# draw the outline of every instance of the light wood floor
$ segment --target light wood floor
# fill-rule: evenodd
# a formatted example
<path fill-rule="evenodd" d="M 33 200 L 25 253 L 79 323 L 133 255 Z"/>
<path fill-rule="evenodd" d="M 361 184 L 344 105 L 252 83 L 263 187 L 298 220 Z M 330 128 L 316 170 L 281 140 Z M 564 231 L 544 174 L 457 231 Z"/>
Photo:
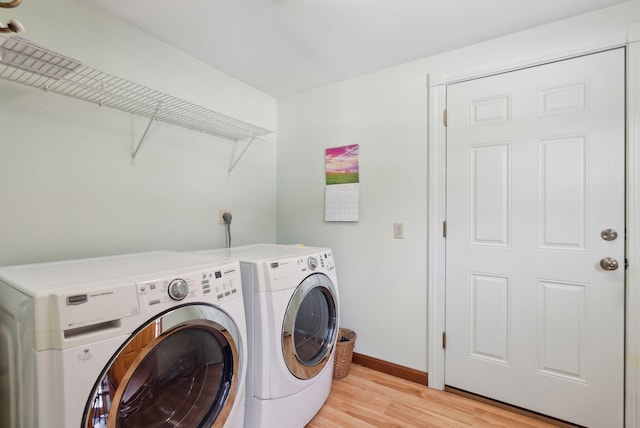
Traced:
<path fill-rule="evenodd" d="M 552 427 L 552 425 L 482 403 L 445 392 L 440 391 L 357 365 L 351 365 L 350 374 L 342 379 L 334 380 L 331 393 L 325 405 L 307 426 L 307 428 L 368 427 L 402 428 L 457 427 L 502 427 L 506 428 L 527 427 Z"/>

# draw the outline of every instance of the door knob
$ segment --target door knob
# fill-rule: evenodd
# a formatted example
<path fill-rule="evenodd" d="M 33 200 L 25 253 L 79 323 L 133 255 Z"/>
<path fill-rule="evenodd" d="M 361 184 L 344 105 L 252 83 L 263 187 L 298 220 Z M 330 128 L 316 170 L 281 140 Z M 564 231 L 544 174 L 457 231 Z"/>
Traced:
<path fill-rule="evenodd" d="M 619 265 L 617 261 L 613 258 L 609 257 L 604 258 L 600 260 L 600 265 L 602 269 L 611 271 L 614 270 L 618 269 Z"/>

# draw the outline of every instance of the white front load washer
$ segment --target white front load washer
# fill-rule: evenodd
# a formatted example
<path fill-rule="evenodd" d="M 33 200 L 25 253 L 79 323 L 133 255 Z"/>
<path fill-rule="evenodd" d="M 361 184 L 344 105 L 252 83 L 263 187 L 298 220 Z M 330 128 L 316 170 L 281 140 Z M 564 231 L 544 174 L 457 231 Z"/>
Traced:
<path fill-rule="evenodd" d="M 196 427 L 243 427 L 247 360 L 246 328 L 239 263 L 228 260 L 176 252 L 151 252 L 118 256 L 0 268 L 0 426 L 9 428 Z"/>
<path fill-rule="evenodd" d="M 332 251 L 327 248 L 264 244 L 259 244 L 220 250 L 207 251 L 203 254 L 229 257 L 240 261 L 247 322 L 249 357 L 245 428 L 302 428 L 311 420 L 325 402 L 330 392 L 333 374 L 334 349 L 338 333 L 339 319 L 338 285 Z"/>

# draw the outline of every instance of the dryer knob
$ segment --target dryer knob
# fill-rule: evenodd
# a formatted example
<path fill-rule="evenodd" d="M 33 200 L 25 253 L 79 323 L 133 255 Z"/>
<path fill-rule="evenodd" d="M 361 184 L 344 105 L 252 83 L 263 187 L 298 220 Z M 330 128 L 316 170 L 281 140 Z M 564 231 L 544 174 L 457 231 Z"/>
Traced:
<path fill-rule="evenodd" d="M 189 289 L 188 285 L 186 281 L 182 279 L 175 279 L 170 282 L 168 289 L 169 296 L 174 300 L 178 301 L 184 299 L 188 294 Z"/>
<path fill-rule="evenodd" d="M 308 265 L 311 270 L 315 270 L 317 268 L 318 264 L 317 259 L 313 257 L 309 257 L 308 261 Z"/>

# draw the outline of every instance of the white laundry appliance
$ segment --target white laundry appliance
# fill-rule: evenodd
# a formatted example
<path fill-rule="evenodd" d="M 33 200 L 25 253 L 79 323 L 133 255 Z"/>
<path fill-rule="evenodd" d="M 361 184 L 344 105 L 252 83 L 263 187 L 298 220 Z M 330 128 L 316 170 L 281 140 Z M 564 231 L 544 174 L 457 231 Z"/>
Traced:
<path fill-rule="evenodd" d="M 332 251 L 327 248 L 264 244 L 253 245 L 203 252 L 206 254 L 229 257 L 240 261 L 246 312 L 249 350 L 245 428 L 302 428 L 312 419 L 325 402 L 330 392 L 333 374 L 334 350 L 338 332 L 339 314 L 338 285 Z"/>
<path fill-rule="evenodd" d="M 0 426 L 8 428 L 167 427 L 243 427 L 247 359 L 246 324 L 242 294 L 240 268 L 238 262 L 184 253 L 168 252 L 151 252 L 137 254 L 0 268 Z"/>

